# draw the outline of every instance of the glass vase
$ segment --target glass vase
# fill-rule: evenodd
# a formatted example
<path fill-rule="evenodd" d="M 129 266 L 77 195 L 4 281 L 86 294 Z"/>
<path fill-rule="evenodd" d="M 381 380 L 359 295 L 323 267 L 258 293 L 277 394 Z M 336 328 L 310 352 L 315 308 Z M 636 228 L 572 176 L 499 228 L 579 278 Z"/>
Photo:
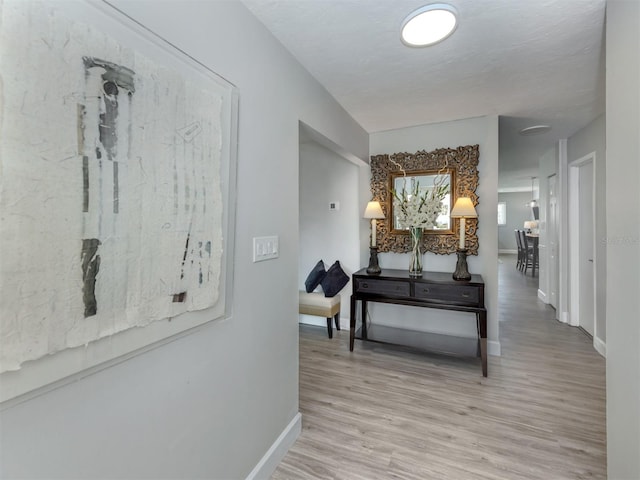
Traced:
<path fill-rule="evenodd" d="M 422 255 L 421 248 L 423 229 L 422 227 L 410 227 L 409 229 L 411 246 L 410 256 L 409 275 L 418 277 L 422 275 Z"/>

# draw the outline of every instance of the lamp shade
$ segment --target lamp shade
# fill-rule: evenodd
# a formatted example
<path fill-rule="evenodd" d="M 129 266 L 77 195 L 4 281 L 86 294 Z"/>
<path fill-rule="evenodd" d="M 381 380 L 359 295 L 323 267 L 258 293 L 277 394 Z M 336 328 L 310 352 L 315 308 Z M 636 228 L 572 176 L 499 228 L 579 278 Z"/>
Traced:
<path fill-rule="evenodd" d="M 527 229 L 534 229 L 538 227 L 538 222 L 536 221 L 525 221 L 524 224 L 524 228 Z"/>
<path fill-rule="evenodd" d="M 364 213 L 364 218 L 375 219 L 384 219 L 385 217 L 380 204 L 378 201 L 369 201 Z"/>
<path fill-rule="evenodd" d="M 454 218 L 477 218 L 477 213 L 470 198 L 468 197 L 459 197 L 456 201 L 450 215 Z"/>

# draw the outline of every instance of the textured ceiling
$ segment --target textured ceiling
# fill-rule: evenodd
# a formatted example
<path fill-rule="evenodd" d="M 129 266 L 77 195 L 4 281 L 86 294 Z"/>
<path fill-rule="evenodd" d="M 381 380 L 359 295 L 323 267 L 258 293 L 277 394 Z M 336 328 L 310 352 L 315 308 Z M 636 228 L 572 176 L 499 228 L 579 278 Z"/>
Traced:
<path fill-rule="evenodd" d="M 500 183 L 502 187 L 530 186 L 530 177 L 536 175 L 538 155 L 562 138 L 567 138 L 604 112 L 604 24 L 605 0 L 450 0 L 459 13 L 458 28 L 451 37 L 437 45 L 425 48 L 408 48 L 399 40 L 399 27 L 405 17 L 416 8 L 434 2 L 409 0 L 241 0 L 274 35 L 369 133 L 416 125 L 488 115 L 500 115 Z M 545 122 L 553 127 L 550 133 L 525 138 L 516 133 L 520 128 Z"/>

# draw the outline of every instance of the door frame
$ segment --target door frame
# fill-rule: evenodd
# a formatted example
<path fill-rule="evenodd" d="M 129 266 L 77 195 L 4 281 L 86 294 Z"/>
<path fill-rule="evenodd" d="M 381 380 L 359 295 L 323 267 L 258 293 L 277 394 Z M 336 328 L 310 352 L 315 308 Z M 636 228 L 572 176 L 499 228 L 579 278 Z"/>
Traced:
<path fill-rule="evenodd" d="M 546 256 L 547 267 L 546 290 L 548 293 L 546 298 L 547 302 L 556 310 L 556 319 L 559 319 L 559 283 L 559 253 L 560 249 L 559 230 L 560 226 L 559 221 L 559 177 L 557 172 L 547 176 L 547 188 L 545 218 L 547 225 L 545 242 L 547 251 Z M 551 204 L 551 180 L 553 178 L 555 203 L 553 208 Z M 555 245 L 555 261 L 551 261 L 551 244 Z M 554 222 L 550 221 L 552 209 Z M 553 290 L 550 285 L 554 285 Z"/>
<path fill-rule="evenodd" d="M 595 349 L 603 355 L 604 344 L 598 337 L 598 317 L 596 287 L 597 256 L 596 243 L 596 214 L 595 210 L 596 190 L 596 155 L 595 151 L 575 160 L 570 162 L 568 166 L 568 208 L 569 230 L 569 259 L 570 273 L 569 280 L 570 288 L 569 311 L 570 325 L 579 326 L 580 297 L 579 287 L 580 281 L 579 242 L 572 241 L 572 232 L 579 232 L 579 168 L 591 163 L 593 181 L 591 186 L 593 202 L 591 208 L 592 223 L 593 259 L 594 269 L 592 290 L 594 326 L 593 343 Z"/>

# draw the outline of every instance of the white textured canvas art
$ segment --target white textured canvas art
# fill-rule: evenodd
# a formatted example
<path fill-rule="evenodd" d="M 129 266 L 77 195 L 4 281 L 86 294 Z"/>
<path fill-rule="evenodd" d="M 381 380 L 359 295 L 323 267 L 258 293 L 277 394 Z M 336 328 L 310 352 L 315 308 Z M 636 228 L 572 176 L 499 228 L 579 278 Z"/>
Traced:
<path fill-rule="evenodd" d="M 131 48 L 122 45 L 100 29 L 66 17 L 46 2 L 6 1 L 2 4 L 2 23 L 0 29 L 0 70 L 2 77 L 0 164 L 0 312 L 0 372 L 16 370 L 29 361 L 168 318 L 178 323 L 182 314 L 211 308 L 221 302 L 220 277 L 223 248 L 223 197 L 221 193 L 222 111 L 223 97 L 220 91 L 195 81 Z"/>

